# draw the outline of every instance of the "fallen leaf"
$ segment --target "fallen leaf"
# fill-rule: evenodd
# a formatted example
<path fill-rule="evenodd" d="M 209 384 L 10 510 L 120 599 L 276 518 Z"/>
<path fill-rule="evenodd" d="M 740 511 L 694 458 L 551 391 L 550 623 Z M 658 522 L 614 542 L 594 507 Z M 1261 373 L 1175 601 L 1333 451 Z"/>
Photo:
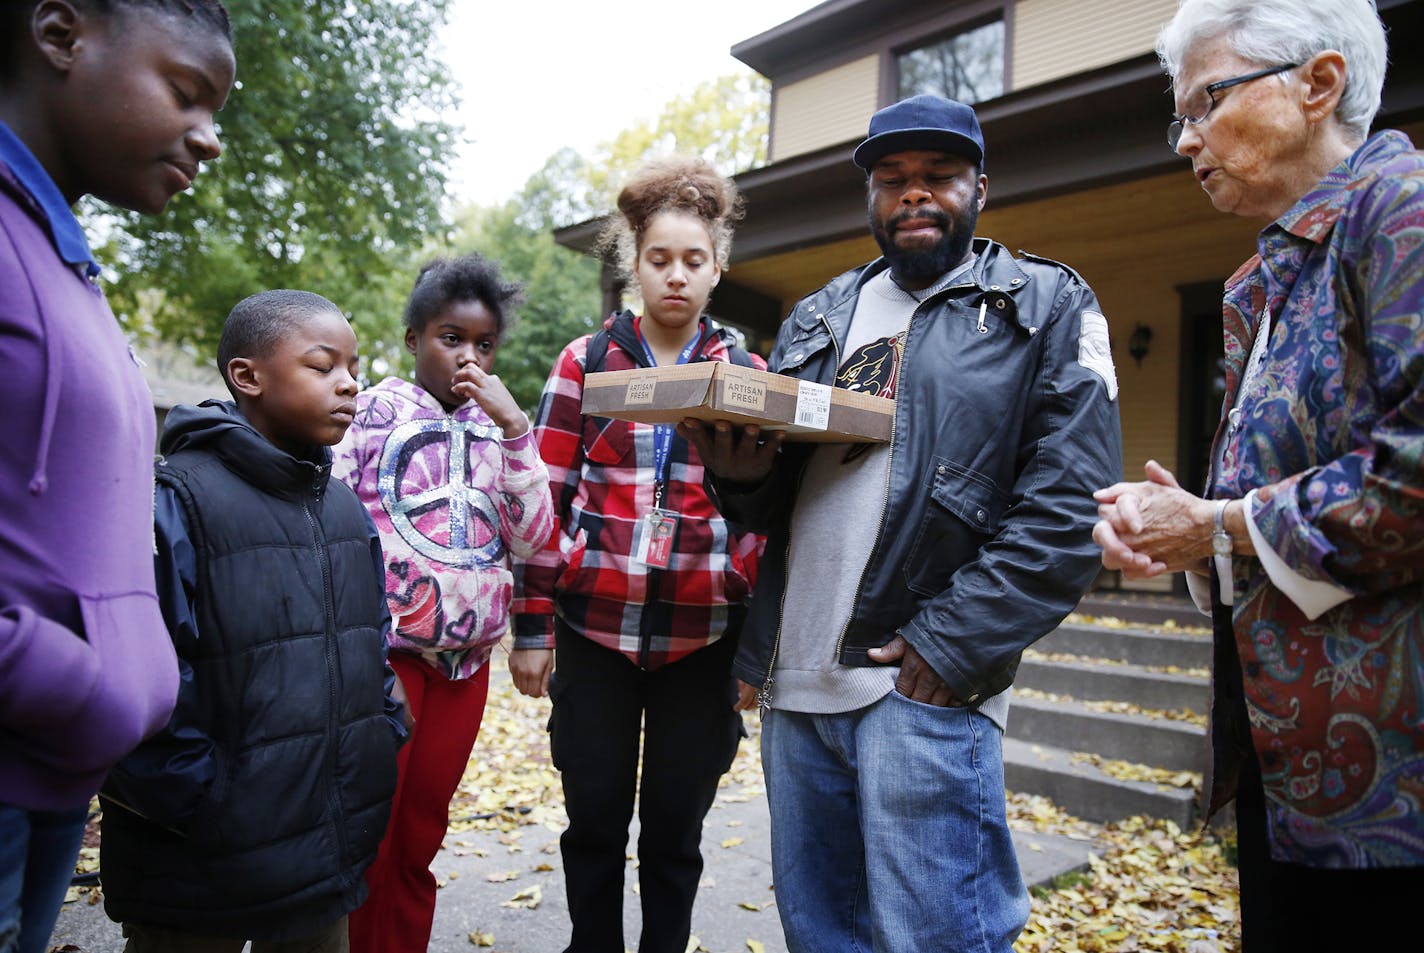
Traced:
<path fill-rule="evenodd" d="M 542 901 L 542 891 L 540 885 L 534 885 L 520 891 L 508 900 L 503 902 L 501 906 L 526 909 L 536 909 Z"/>
<path fill-rule="evenodd" d="M 1017 832 L 1058 835 L 1090 847 L 1088 869 L 1061 884 L 1067 891 L 1035 887 L 1029 920 L 1014 947 L 1015 953 L 1110 953 L 1141 950 L 1145 953 L 1222 953 L 1240 949 L 1239 888 L 1235 868 L 1225 860 L 1222 841 L 1214 831 L 1182 830 L 1173 825 L 1139 816 L 1103 826 L 1073 817 L 1045 797 L 1010 792 L 1006 803 L 1010 826 Z M 567 826 L 560 779 L 548 756 L 548 699 L 530 699 L 515 692 L 502 660 L 495 660 L 482 731 L 450 807 L 450 856 L 487 858 L 493 852 L 477 844 L 499 841 L 507 852 L 541 853 L 549 863 L 535 866 L 511 857 L 524 871 L 545 873 L 559 851 L 558 838 Z M 761 726 L 755 717 L 745 721 L 750 737 L 739 746 L 732 768 L 720 781 L 715 804 L 722 809 L 766 797 L 758 749 Z M 1190 773 L 1192 787 L 1200 783 L 1195 773 L 1174 771 L 1146 775 L 1141 767 L 1100 759 L 1094 766 L 1107 774 L 1119 771 L 1180 788 Z M 90 823 L 76 874 L 98 867 L 98 822 Z M 532 883 L 501 905 L 517 909 L 536 909 L 543 899 L 540 886 Z M 97 886 L 75 888 L 71 895 L 87 905 L 102 903 L 102 890 Z M 1205 677 L 1206 671 L 1162 666 L 1153 671 Z M 748 953 L 767 953 L 762 941 L 747 939 Z M 471 831 L 488 832 L 486 840 L 471 840 Z M 90 813 L 99 814 L 99 802 L 93 802 Z M 481 947 L 487 953 L 500 947 Z"/>

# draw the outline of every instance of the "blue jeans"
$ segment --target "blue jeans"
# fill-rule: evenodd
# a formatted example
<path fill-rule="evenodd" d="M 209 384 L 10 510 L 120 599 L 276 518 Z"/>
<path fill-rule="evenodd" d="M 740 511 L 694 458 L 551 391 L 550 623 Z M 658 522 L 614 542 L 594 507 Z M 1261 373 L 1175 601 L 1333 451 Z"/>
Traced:
<path fill-rule="evenodd" d="M 772 827 L 772 854 L 777 903 L 790 953 L 1008 953 L 1027 920 L 1030 906 L 1007 825 L 1000 729 L 985 716 L 965 708 L 940 708 L 915 702 L 893 691 L 878 702 L 853 712 L 825 715 L 771 710 L 763 724 L 762 749 Z"/>
<path fill-rule="evenodd" d="M 0 953 L 44 953 L 73 873 L 87 818 L 87 808 L 59 812 L 31 811 L 0 803 Z"/>

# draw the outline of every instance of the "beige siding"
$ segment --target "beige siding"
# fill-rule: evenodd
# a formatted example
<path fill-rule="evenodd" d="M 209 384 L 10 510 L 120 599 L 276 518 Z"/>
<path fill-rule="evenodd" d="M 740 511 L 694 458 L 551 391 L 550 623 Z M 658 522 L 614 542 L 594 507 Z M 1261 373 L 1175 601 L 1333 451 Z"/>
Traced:
<path fill-rule="evenodd" d="M 880 62 L 878 55 L 871 55 L 787 85 L 777 87 L 774 91 L 773 127 L 770 138 L 770 161 L 779 161 L 852 139 L 863 134 L 877 105 Z"/>
<path fill-rule="evenodd" d="M 977 234 L 993 236 L 1013 249 L 1023 249 L 1069 263 L 1094 289 L 1108 321 L 1120 393 L 1119 404 L 1124 446 L 1124 474 L 1132 479 L 1140 478 L 1148 458 L 1176 470 L 1181 311 L 1179 284 L 1225 280 L 1253 251 L 1259 222 L 1215 211 L 1185 167 L 1181 171 L 1147 179 L 1103 187 L 1045 201 L 994 209 L 991 174 L 989 205 L 980 218 Z M 1127 353 L 1127 339 L 1140 322 L 1153 331 L 1149 353 L 1139 366 Z"/>
<path fill-rule="evenodd" d="M 1158 30 L 1176 12 L 1177 0 L 1019 0 L 1014 9 L 1012 89 L 1017 90 L 1133 57 L 1153 50 Z"/>
<path fill-rule="evenodd" d="M 1179 285 L 1222 281 L 1254 252 L 1258 221 L 1216 212 L 1185 165 L 1175 172 L 1037 201 L 996 207 L 991 173 L 988 205 L 979 218 L 976 234 L 996 238 L 1012 250 L 1022 249 L 1070 264 L 1092 286 L 1108 321 L 1120 392 L 1119 404 L 1124 440 L 1124 474 L 1138 479 L 1147 459 L 1155 459 L 1172 469 L 1177 469 L 1179 362 L 1182 308 Z M 737 282 L 782 302 L 783 311 L 801 297 L 843 270 L 863 263 L 877 254 L 869 235 L 751 261 L 738 261 L 730 273 Z M 1127 340 L 1138 323 L 1147 325 L 1153 332 L 1149 353 L 1139 366 L 1127 353 Z"/>

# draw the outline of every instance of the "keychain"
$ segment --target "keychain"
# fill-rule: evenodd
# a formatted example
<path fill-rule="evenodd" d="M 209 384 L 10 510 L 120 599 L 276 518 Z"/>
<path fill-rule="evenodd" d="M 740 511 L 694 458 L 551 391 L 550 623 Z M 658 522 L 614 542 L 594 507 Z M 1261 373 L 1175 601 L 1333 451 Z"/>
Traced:
<path fill-rule="evenodd" d="M 635 529 L 633 544 L 633 559 L 637 562 L 652 568 L 667 568 L 670 562 L 679 516 L 676 512 L 656 507 L 640 520 Z"/>
<path fill-rule="evenodd" d="M 653 508 L 634 525 L 631 555 L 632 562 L 652 568 L 665 569 L 669 566 L 680 515 L 674 510 L 664 508 L 670 455 L 674 436 L 674 427 L 668 424 L 655 424 L 653 436 L 655 489 Z M 700 335 L 695 334 L 687 341 L 679 356 L 677 364 L 688 364 L 700 343 Z M 638 332 L 650 367 L 657 367 L 656 359 L 646 340 Z"/>

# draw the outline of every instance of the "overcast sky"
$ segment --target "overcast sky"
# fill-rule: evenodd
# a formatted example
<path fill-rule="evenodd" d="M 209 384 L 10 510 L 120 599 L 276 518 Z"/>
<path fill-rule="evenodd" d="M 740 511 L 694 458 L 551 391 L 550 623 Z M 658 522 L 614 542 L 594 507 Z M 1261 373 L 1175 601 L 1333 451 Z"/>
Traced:
<path fill-rule="evenodd" d="M 450 182 L 457 200 L 491 204 L 508 199 L 556 151 L 565 145 L 585 153 L 640 119 L 654 118 L 664 103 L 709 79 L 747 68 L 728 53 L 731 46 L 792 18 L 815 6 L 819 0 L 720 0 L 716 2 L 680 3 L 663 0 L 457 0 L 444 35 L 445 55 L 463 102 L 457 119 L 466 132 Z"/>

